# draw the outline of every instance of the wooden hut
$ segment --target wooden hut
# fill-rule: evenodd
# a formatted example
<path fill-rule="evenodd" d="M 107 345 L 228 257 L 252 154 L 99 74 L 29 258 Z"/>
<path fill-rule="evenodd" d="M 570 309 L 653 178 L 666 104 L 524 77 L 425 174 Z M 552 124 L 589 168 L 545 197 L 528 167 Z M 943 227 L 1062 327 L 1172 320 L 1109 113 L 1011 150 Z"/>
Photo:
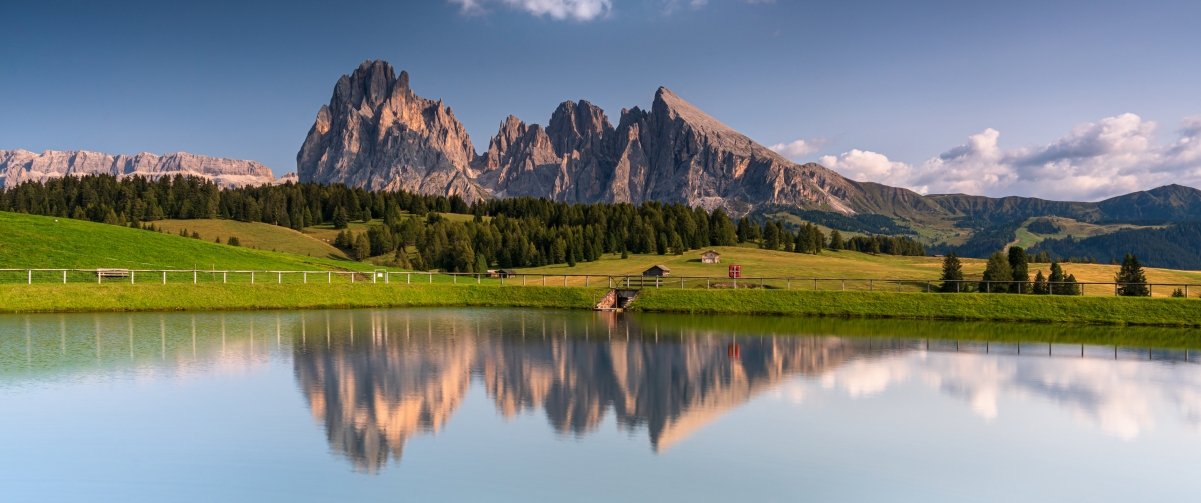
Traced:
<path fill-rule="evenodd" d="M 655 265 L 642 273 L 642 276 L 647 277 L 665 277 L 669 276 L 670 272 L 669 268 L 663 265 Z"/>
<path fill-rule="evenodd" d="M 716 251 L 711 249 L 711 250 L 701 253 L 701 262 L 704 264 L 715 264 L 720 263 L 720 258 L 721 254 Z"/>

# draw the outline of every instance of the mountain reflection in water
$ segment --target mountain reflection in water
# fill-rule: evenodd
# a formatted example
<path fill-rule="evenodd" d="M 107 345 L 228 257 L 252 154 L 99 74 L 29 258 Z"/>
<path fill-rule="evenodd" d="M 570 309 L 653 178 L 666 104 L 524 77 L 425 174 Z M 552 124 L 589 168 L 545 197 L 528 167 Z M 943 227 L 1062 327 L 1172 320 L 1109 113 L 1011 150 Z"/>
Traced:
<path fill-rule="evenodd" d="M 345 313 L 305 325 L 320 333 L 315 343 L 308 335 L 292 349 L 296 376 L 316 419 L 324 424 L 332 448 L 346 456 L 358 470 L 374 474 L 391 459 L 400 460 L 406 442 L 416 433 L 438 433 L 463 402 L 474 380 L 482 385 L 499 414 L 507 418 L 541 409 L 554 429 L 562 435 L 584 435 L 598 427 L 607 414 L 614 414 L 618 427 L 632 434 L 645 430 L 652 450 L 663 451 L 724 413 L 795 376 L 808 376 L 825 388 L 841 390 L 851 397 L 872 396 L 903 380 L 917 378 L 967 402 L 975 413 L 988 421 L 998 415 L 998 397 L 1005 393 L 1047 399 L 1114 434 L 1130 439 L 1155 423 L 1151 408 L 1157 400 L 1171 404 L 1191 428 L 1201 432 L 1201 372 L 1191 363 L 1184 373 L 1148 365 L 1123 349 L 1121 356 L 1132 360 L 1003 358 L 983 353 L 1049 352 L 1048 344 L 965 345 L 958 355 L 937 340 L 933 349 L 918 339 L 880 339 L 798 335 L 776 336 L 746 335 L 684 323 L 661 327 L 654 317 L 500 311 L 465 311 L 451 317 L 440 311 L 374 311 L 368 320 Z M 1059 350 L 1082 351 L 1082 345 Z"/>
<path fill-rule="evenodd" d="M 1201 433 L 1201 369 L 1195 352 L 1146 346 L 1201 347 L 1196 330 L 787 318 L 711 317 L 469 308 L 224 313 L 62 314 L 0 315 L 0 390 L 15 396 L 43 396 L 57 404 L 56 389 L 101 382 L 117 391 L 128 383 L 188 382 L 203 389 L 227 378 L 254 381 L 253 376 L 277 376 L 282 393 L 291 397 L 298 387 L 304 400 L 278 412 L 293 418 L 306 407 L 327 438 L 307 436 L 346 458 L 358 472 L 380 473 L 390 460 L 399 461 L 406 445 L 415 436 L 470 426 L 449 421 L 457 412 L 478 428 L 493 413 L 464 405 L 483 396 L 501 418 L 512 419 L 544 415 L 553 432 L 571 438 L 594 438 L 611 423 L 634 440 L 645 436 L 651 453 L 690 451 L 720 438 L 697 431 L 728 413 L 732 422 L 711 429 L 751 427 L 751 422 L 787 416 L 785 400 L 800 404 L 807 422 L 862 420 L 867 428 L 888 428 L 899 418 L 918 416 L 933 427 L 965 420 L 956 411 L 970 411 L 972 428 L 949 435 L 948 445 L 986 445 L 996 432 L 987 426 L 1006 422 L 1042 426 L 1064 419 L 1075 430 L 1094 430 L 1123 442 L 1150 442 L 1177 433 L 1195 441 Z M 789 439 L 749 435 L 745 439 L 762 450 Z M 233 395 L 220 401 L 218 416 L 243 406 Z M 731 414 L 753 400 L 754 416 Z M 140 393 L 117 397 L 137 407 Z M 801 431 L 797 438 L 815 441 Z"/>
<path fill-rule="evenodd" d="M 817 375 L 857 355 L 886 350 L 872 341 L 821 337 L 720 337 L 693 331 L 662 333 L 624 317 L 607 315 L 565 317 L 491 312 L 462 318 L 394 312 L 373 314 L 367 337 L 361 332 L 326 343 L 296 345 L 294 358 L 297 380 L 309 401 L 315 418 L 324 422 L 332 446 L 352 460 L 358 469 L 374 473 L 391 458 L 399 459 L 406 441 L 415 433 L 437 433 L 463 401 L 473 377 L 481 381 L 499 413 L 506 418 L 543 408 L 552 427 L 562 434 L 581 435 L 595 429 L 610 411 L 621 428 L 633 432 L 645 429 L 655 452 L 665 449 L 714 418 L 791 375 Z M 351 319 L 333 320 L 334 331 L 350 330 Z M 732 357 L 729 344 L 737 342 L 738 358 Z"/>

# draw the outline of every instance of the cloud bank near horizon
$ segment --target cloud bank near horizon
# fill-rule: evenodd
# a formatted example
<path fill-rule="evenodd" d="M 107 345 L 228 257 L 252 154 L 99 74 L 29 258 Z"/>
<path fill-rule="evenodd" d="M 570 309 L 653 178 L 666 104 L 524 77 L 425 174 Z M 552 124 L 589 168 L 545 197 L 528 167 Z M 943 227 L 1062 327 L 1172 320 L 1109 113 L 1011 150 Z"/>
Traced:
<path fill-rule="evenodd" d="M 1060 200 L 1096 200 L 1174 183 L 1201 187 L 1201 115 L 1185 117 L 1176 131 L 1176 140 L 1165 144 L 1158 141 L 1159 125 L 1130 113 L 1076 126 L 1064 136 L 1046 145 L 1009 149 L 999 145 L 1000 132 L 992 128 L 968 137 L 967 141 L 917 165 L 890 160 L 885 154 L 858 149 L 818 158 L 819 163 L 853 179 L 909 188 L 921 193 L 960 193 L 991 196 L 1021 195 Z M 786 156 L 795 158 L 813 153 L 818 149 L 802 140 L 792 143 L 771 145 L 772 149 Z"/>

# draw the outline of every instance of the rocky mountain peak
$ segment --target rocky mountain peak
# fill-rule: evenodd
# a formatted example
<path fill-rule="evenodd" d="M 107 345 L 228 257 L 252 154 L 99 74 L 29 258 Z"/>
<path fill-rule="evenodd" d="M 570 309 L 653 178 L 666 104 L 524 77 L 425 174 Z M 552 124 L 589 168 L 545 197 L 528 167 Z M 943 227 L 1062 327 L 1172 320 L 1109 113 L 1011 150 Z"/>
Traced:
<path fill-rule="evenodd" d="M 547 127 L 547 132 L 552 140 L 556 153 L 560 156 L 565 156 L 574 151 L 583 151 L 606 148 L 605 142 L 611 141 L 614 130 L 603 110 L 582 99 L 578 104 L 571 101 L 562 102 L 552 115 Z"/>
<path fill-rule="evenodd" d="M 475 150 L 463 126 L 441 100 L 433 101 L 417 96 L 410 87 L 408 74 L 402 71 L 396 78 L 393 66 L 382 60 L 365 61 L 350 75 L 344 75 L 338 80 L 329 104 L 322 107 L 297 156 L 297 172 L 300 180 L 360 186 L 375 190 L 403 190 L 428 194 L 459 195 L 470 202 L 488 196 L 471 178 L 470 164 L 475 157 Z"/>

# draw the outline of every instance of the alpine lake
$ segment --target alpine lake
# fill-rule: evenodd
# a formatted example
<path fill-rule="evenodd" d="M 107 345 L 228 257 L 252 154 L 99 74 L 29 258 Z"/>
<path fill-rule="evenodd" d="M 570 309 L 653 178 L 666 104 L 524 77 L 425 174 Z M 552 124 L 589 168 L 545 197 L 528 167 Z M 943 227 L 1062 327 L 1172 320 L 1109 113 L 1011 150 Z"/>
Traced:
<path fill-rule="evenodd" d="M 509 309 L 441 308 L 364 310 L 0 315 L 0 501 L 85 501 L 955 501 L 1199 501 L 1196 476 L 1201 464 L 1201 330 L 1187 329 L 805 318 L 694 316 Z"/>

